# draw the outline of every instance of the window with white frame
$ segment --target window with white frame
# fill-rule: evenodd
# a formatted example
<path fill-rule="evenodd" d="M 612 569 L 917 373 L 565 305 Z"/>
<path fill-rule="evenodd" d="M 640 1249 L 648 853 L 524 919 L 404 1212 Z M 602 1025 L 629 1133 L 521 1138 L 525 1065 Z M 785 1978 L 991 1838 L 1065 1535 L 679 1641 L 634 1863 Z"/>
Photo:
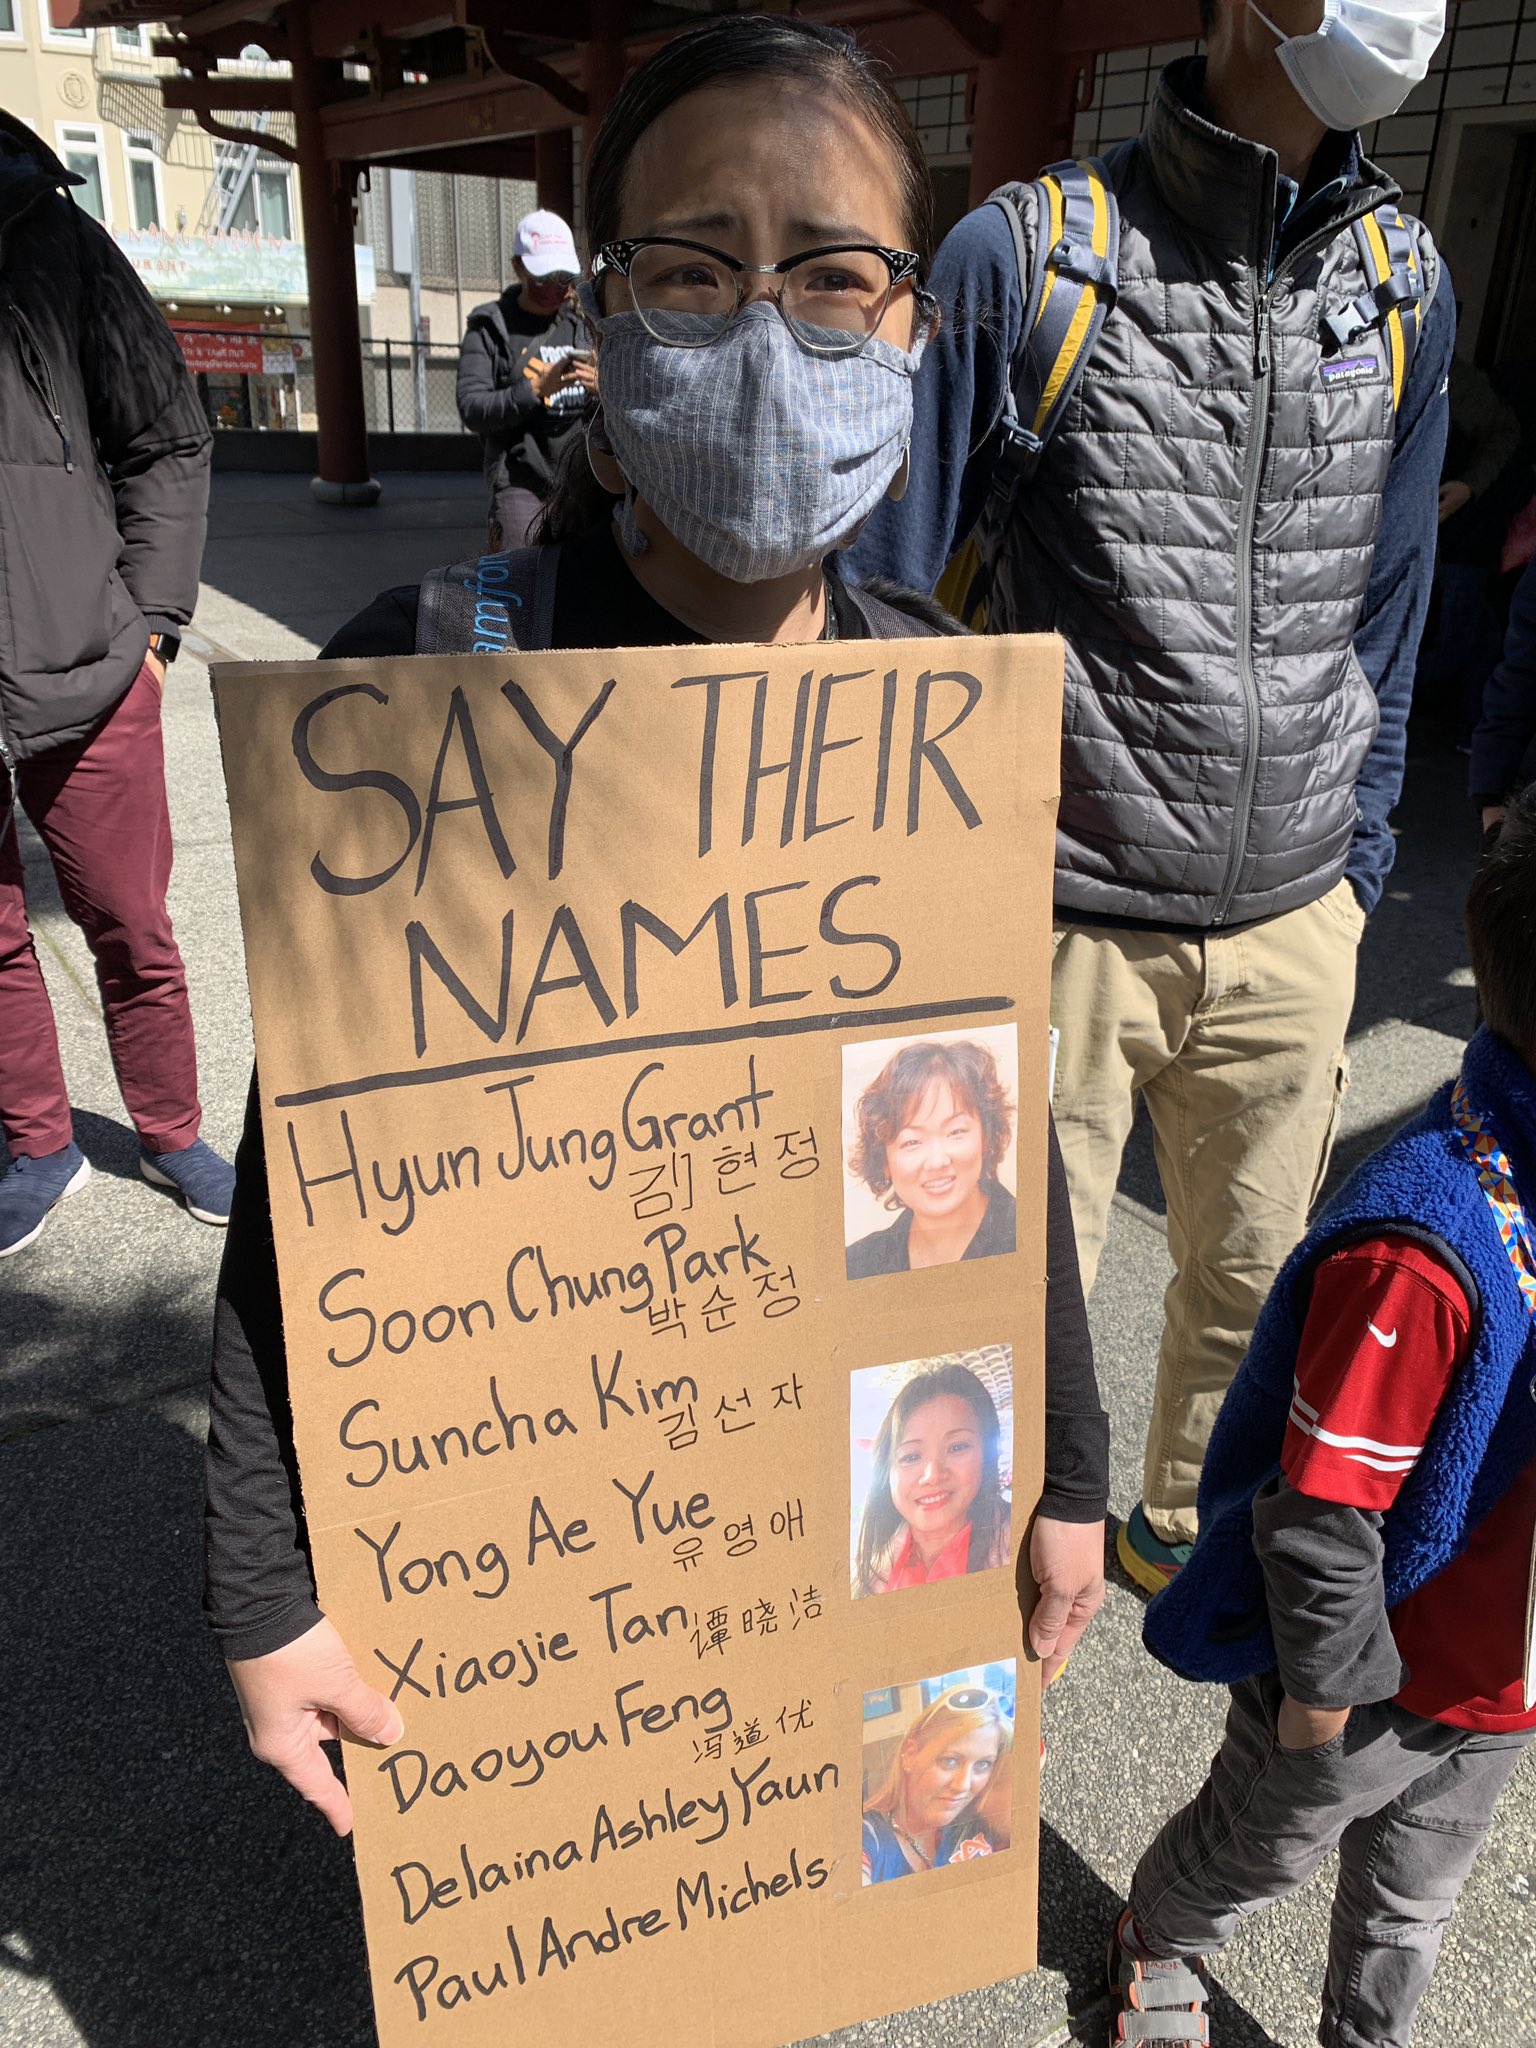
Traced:
<path fill-rule="evenodd" d="M 84 183 L 69 188 L 76 203 L 105 226 L 108 220 L 107 188 L 102 131 L 99 126 L 83 124 L 60 124 L 58 128 L 59 144 L 58 152 L 66 168 L 81 178 Z"/>
<path fill-rule="evenodd" d="M 140 231 L 163 226 L 164 212 L 159 160 L 153 136 L 143 133 L 128 133 L 124 139 L 130 209 L 133 227 Z"/>
<path fill-rule="evenodd" d="M 243 230 L 282 240 L 293 239 L 290 169 L 282 160 L 269 156 L 260 158 L 241 194 L 228 223 L 230 229 Z"/>
<path fill-rule="evenodd" d="M 141 25 L 119 25 L 112 28 L 112 45 L 115 51 L 132 55 L 145 55 L 147 50 L 145 30 Z"/>
<path fill-rule="evenodd" d="M 86 27 L 56 27 L 51 19 L 50 0 L 37 0 L 43 44 L 57 48 L 77 48 L 90 45 L 91 33 Z"/>
<path fill-rule="evenodd" d="M 6 42 L 13 41 L 20 42 L 23 38 L 17 0 L 0 0 L 0 41 Z"/>

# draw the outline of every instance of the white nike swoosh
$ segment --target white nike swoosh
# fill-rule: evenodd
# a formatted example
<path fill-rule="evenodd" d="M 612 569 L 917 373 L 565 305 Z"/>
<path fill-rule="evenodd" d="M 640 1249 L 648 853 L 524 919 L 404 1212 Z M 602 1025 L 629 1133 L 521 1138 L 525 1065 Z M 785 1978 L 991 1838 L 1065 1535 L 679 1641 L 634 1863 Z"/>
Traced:
<path fill-rule="evenodd" d="M 1395 1328 L 1389 1333 L 1382 1333 L 1373 1322 L 1368 1321 L 1368 1330 L 1385 1349 L 1394 1347 L 1398 1339 L 1398 1333 Z"/>

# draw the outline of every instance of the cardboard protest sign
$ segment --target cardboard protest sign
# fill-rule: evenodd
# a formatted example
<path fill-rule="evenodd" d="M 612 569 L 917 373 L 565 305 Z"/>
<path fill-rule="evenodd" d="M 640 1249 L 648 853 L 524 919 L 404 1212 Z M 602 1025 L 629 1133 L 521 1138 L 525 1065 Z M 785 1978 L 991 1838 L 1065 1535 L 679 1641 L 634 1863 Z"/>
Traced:
<path fill-rule="evenodd" d="M 1048 934 L 1062 661 L 1058 641 L 932 640 L 804 647 L 654 649 L 221 668 L 215 677 L 249 971 L 296 1434 L 318 1593 L 364 1672 L 404 1713 L 401 1743 L 347 1755 L 380 2041 L 780 2044 L 1018 1973 L 1035 1961 L 1037 1668 L 1025 1661 L 1011 1566 L 1041 1484 Z"/>

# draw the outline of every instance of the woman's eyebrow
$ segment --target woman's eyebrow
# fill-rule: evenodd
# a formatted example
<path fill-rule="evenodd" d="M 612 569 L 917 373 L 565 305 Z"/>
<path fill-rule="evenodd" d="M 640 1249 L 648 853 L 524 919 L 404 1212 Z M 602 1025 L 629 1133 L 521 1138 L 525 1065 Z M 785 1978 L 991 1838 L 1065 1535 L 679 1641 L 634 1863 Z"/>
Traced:
<path fill-rule="evenodd" d="M 741 230 L 742 223 L 739 216 L 728 211 L 682 215 L 663 215 L 658 218 L 650 232 L 656 234 L 689 234 L 701 232 L 732 232 Z"/>
<path fill-rule="evenodd" d="M 879 239 L 866 228 L 845 222 L 797 218 L 787 224 L 791 240 L 802 247 L 855 244 L 874 245 Z M 656 234 L 739 233 L 744 230 L 743 217 L 727 209 L 681 215 L 661 215 L 651 232 Z"/>
<path fill-rule="evenodd" d="M 795 239 L 805 238 L 806 246 L 834 244 L 877 245 L 880 239 L 864 226 L 842 221 L 813 220 L 798 218 L 788 224 Z"/>

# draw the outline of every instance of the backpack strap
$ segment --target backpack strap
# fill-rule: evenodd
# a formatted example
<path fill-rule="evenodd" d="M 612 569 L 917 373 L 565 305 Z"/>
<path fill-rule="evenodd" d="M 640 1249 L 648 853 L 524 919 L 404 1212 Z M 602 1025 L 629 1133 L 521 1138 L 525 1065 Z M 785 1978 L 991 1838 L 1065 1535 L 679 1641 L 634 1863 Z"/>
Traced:
<path fill-rule="evenodd" d="M 947 568 L 936 593 L 964 623 L 981 628 L 996 559 L 1019 490 L 1033 473 L 1076 388 L 1118 292 L 1119 204 L 1101 158 L 1052 164 L 1030 187 L 1001 187 L 986 202 L 1001 208 L 1012 232 L 1024 309 L 1020 340 L 1005 389 L 989 496 L 977 530 Z M 1035 229 L 1033 255 L 1026 240 L 1021 202 L 1026 194 L 1032 199 Z"/>
<path fill-rule="evenodd" d="M 559 547 L 546 545 L 486 555 L 430 572 L 422 581 L 418 601 L 415 652 L 419 654 L 500 653 L 510 648 L 533 652 L 551 646 Z"/>
<path fill-rule="evenodd" d="M 1012 368 L 1011 414 L 1006 411 L 1001 462 L 1021 481 L 1032 472 L 1078 382 L 1104 322 L 1118 295 L 1119 206 L 1102 160 L 1065 161 L 1048 167 L 1034 184 L 1037 226 L 1035 262 L 1025 272 L 1021 224 L 1013 201 L 1007 201 L 1024 290 L 1023 341 Z"/>
<path fill-rule="evenodd" d="M 1396 205 L 1388 202 L 1354 223 L 1353 231 L 1368 284 L 1366 292 L 1323 320 L 1324 329 L 1339 348 L 1348 348 L 1379 328 L 1387 345 L 1392 382 L 1394 413 L 1400 406 L 1418 341 L 1421 316 L 1427 296 L 1414 233 Z"/>

